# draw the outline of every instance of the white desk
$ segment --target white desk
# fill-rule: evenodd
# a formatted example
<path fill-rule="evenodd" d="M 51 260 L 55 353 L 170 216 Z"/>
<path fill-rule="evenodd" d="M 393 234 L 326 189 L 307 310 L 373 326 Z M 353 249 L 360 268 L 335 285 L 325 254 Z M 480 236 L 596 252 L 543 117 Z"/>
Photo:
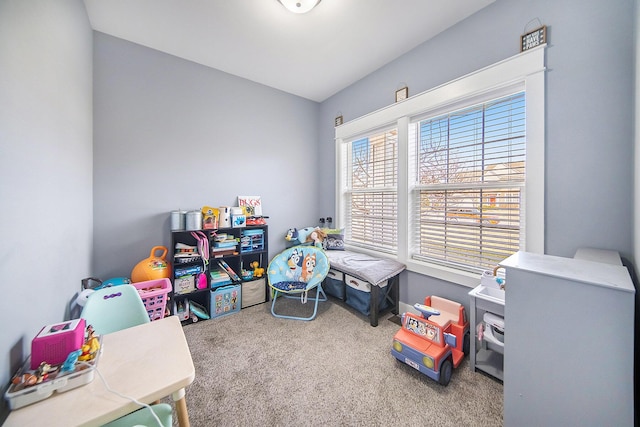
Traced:
<path fill-rule="evenodd" d="M 184 388 L 193 382 L 196 374 L 189 349 L 180 322 L 175 315 L 166 318 L 103 336 L 102 346 L 103 350 L 98 363 L 97 368 L 113 390 L 148 404 L 171 395 L 176 404 L 179 422 L 182 427 L 189 427 L 189 422 L 184 392 Z M 4 424 L 5 427 L 17 426 L 21 427 L 38 426 L 98 426 L 127 414 L 139 408 L 136 404 L 108 391 L 97 373 L 91 383 L 63 393 L 58 393 L 40 402 L 12 411 Z"/>

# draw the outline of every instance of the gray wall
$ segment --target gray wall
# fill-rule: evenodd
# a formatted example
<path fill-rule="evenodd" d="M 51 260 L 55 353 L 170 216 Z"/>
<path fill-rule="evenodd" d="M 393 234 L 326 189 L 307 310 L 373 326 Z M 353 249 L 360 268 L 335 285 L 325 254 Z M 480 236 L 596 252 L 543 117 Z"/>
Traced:
<path fill-rule="evenodd" d="M 348 121 L 392 103 L 399 82 L 407 82 L 411 96 L 491 64 L 519 53 L 519 37 L 528 23 L 536 17 L 548 27 L 546 110 L 545 231 L 546 253 L 571 257 L 579 246 L 619 250 L 623 256 L 633 259 L 633 134 L 634 42 L 633 37 L 635 6 L 634 0 L 608 1 L 603 0 L 571 1 L 543 0 L 498 0 L 493 4 L 330 98 L 321 104 L 319 149 L 321 169 L 335 177 L 332 121 L 338 111 Z M 466 302 L 468 289 L 416 274 L 406 272 L 401 285 L 401 300 L 412 304 L 430 294 L 436 294 Z M 322 180 L 320 184 L 321 206 L 334 206 L 334 180 Z"/>
<path fill-rule="evenodd" d="M 80 289 L 80 279 L 89 275 L 92 235 L 92 35 L 83 2 L 79 0 L 56 2 L 45 0 L 0 0 L 0 234 L 3 240 L 0 255 L 0 288 L 2 295 L 0 346 L 0 386 L 3 394 L 11 375 L 30 351 L 31 340 L 44 325 L 63 320 L 68 299 Z M 5 409 L 5 401 L 1 398 L 0 423 Z"/>
<path fill-rule="evenodd" d="M 319 171 L 315 158 L 319 104 L 212 69 L 100 33 L 94 33 L 95 62 L 94 83 L 94 273 L 100 277 L 129 276 L 132 268 L 156 245 L 170 246 L 169 211 L 177 209 L 199 209 L 203 206 L 235 206 L 239 195 L 261 195 L 264 214 L 269 216 L 270 253 L 284 249 L 284 235 L 288 227 L 302 227 L 317 223 L 318 199 L 316 192 Z"/>
<path fill-rule="evenodd" d="M 91 143 L 92 111 L 91 75 L 92 36 L 82 1 L 0 0 L 0 169 L 1 231 L 4 244 L 0 264 L 3 296 L 0 379 L 4 385 L 41 325 L 63 319 L 67 299 L 79 288 L 79 280 L 91 274 L 104 278 L 124 275 L 157 244 L 169 245 L 169 210 L 234 204 L 237 194 L 261 194 L 270 225 L 272 252 L 284 247 L 282 236 L 287 227 L 313 225 L 319 216 L 333 215 L 335 184 L 333 118 L 341 111 L 347 121 L 392 103 L 399 82 L 406 82 L 413 95 L 518 53 L 518 38 L 527 23 L 536 16 L 549 28 L 550 44 L 547 50 L 546 252 L 569 257 L 581 245 L 614 249 L 633 259 L 633 24 L 634 0 L 537 1 L 501 0 L 327 100 L 321 105 L 101 34 L 95 34 L 94 156 Z M 406 272 L 401 289 L 401 301 L 412 303 L 431 293 L 466 302 L 468 289 Z"/>

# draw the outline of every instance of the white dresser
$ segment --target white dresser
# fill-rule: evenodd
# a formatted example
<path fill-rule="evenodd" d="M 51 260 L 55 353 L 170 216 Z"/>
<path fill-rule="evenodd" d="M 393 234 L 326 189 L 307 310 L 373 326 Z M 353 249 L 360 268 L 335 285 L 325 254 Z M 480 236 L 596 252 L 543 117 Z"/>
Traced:
<path fill-rule="evenodd" d="M 586 249 L 577 252 L 575 259 L 522 252 L 518 252 L 500 263 L 506 274 L 504 379 L 504 426 L 538 425 L 595 426 L 632 426 L 634 422 L 634 315 L 635 289 L 628 272 L 615 252 Z"/>

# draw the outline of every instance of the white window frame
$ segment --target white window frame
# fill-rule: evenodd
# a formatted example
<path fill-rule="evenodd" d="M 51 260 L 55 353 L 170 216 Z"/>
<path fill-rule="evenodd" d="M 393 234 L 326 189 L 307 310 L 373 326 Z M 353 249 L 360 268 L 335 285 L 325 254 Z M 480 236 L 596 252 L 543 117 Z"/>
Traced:
<path fill-rule="evenodd" d="M 474 99 L 485 97 L 511 87 L 520 87 L 526 91 L 526 174 L 524 188 L 526 200 L 522 207 L 525 226 L 525 251 L 544 254 L 544 184 L 545 110 L 545 45 L 541 45 L 430 90 L 338 126 L 335 131 L 336 157 L 336 225 L 341 228 L 344 223 L 343 186 L 341 146 L 347 141 L 376 129 L 396 123 L 398 130 L 398 251 L 396 256 L 383 253 L 374 254 L 394 258 L 406 264 L 407 270 L 470 287 L 478 285 L 478 275 L 444 266 L 410 259 L 410 223 L 409 199 L 410 193 L 408 171 L 409 148 L 408 143 L 408 127 L 410 118 L 462 103 L 473 103 Z M 363 248 L 351 248 L 347 248 L 367 253 Z"/>

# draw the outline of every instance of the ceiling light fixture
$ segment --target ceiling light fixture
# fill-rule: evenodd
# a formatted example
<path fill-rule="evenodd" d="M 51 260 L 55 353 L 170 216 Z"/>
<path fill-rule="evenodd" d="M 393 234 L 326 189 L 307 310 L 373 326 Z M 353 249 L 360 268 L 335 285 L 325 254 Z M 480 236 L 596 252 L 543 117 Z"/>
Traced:
<path fill-rule="evenodd" d="M 321 0 L 278 0 L 282 5 L 290 11 L 296 13 L 301 14 L 306 13 L 310 11 L 319 4 Z"/>

